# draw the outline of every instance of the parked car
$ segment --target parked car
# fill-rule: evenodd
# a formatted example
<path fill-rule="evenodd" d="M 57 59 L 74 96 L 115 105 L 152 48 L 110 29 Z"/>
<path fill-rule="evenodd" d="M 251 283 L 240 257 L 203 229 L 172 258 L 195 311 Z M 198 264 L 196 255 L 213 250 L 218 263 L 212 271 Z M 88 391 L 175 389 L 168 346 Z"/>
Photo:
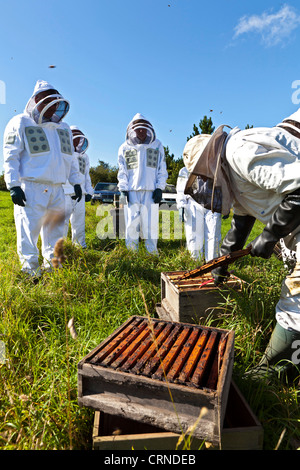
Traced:
<path fill-rule="evenodd" d="M 117 187 L 117 183 L 99 182 L 95 186 L 94 190 L 94 194 L 92 195 L 91 204 L 95 204 L 95 202 L 104 203 L 111 203 L 111 205 L 114 201 L 114 197 L 120 195 L 120 193 Z"/>
<path fill-rule="evenodd" d="M 162 199 L 160 203 L 160 205 L 167 205 L 170 207 L 171 207 L 175 204 L 176 206 L 176 194 L 177 194 L 175 186 L 171 184 L 167 184 L 162 194 Z"/>

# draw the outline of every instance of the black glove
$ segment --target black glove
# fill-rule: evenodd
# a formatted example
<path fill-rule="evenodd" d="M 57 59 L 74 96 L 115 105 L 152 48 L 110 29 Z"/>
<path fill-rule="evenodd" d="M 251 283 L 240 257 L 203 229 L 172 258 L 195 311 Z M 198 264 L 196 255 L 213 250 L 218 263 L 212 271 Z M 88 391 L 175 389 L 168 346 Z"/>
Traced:
<path fill-rule="evenodd" d="M 26 197 L 24 192 L 20 186 L 17 186 L 10 189 L 10 195 L 12 200 L 14 204 L 21 206 L 25 206 Z"/>
<path fill-rule="evenodd" d="M 220 257 L 238 250 L 242 249 L 252 229 L 256 219 L 250 215 L 244 216 L 233 215 L 230 229 L 227 233 L 223 241 L 220 251 Z M 212 270 L 212 274 L 215 281 L 215 285 L 220 284 L 225 281 L 229 274 L 226 264 L 216 269 Z"/>
<path fill-rule="evenodd" d="M 153 196 L 154 203 L 160 203 L 162 199 L 162 190 L 158 188 L 156 188 L 153 192 L 152 198 Z"/>
<path fill-rule="evenodd" d="M 280 204 L 265 227 L 262 233 L 251 243 L 252 247 L 250 254 L 253 256 L 261 257 L 267 259 L 272 255 L 275 246 L 279 239 L 286 237 L 290 233 L 294 231 L 300 224 L 300 188 L 295 191 L 287 195 Z"/>
<path fill-rule="evenodd" d="M 79 184 L 75 184 L 74 187 L 75 195 L 70 197 L 74 200 L 77 200 L 78 203 L 81 199 L 82 197 L 82 190 L 80 185 Z"/>
<path fill-rule="evenodd" d="M 91 200 L 92 196 L 90 194 L 86 194 L 85 197 L 85 202 L 89 202 Z"/>
<path fill-rule="evenodd" d="M 184 222 L 184 208 L 180 208 L 179 211 L 179 220 L 180 222 Z"/>

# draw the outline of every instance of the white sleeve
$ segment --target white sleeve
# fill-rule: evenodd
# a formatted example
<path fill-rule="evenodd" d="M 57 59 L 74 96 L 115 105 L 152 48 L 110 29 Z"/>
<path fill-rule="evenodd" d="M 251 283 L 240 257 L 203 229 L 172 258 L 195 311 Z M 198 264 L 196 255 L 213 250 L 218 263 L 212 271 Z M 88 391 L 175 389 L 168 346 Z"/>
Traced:
<path fill-rule="evenodd" d="M 179 172 L 176 185 L 176 192 L 177 190 L 176 198 L 177 208 L 179 209 L 185 207 L 188 203 L 189 196 L 183 193 L 188 179 L 188 173 L 184 166 Z"/>
<path fill-rule="evenodd" d="M 68 179 L 71 185 L 75 186 L 75 184 L 81 184 L 81 175 L 80 175 L 78 159 L 74 153 L 73 152 L 73 157 L 71 163 L 70 173 Z"/>
<path fill-rule="evenodd" d="M 3 142 L 4 170 L 4 176 L 7 188 L 10 189 L 15 186 L 21 186 L 20 177 L 20 157 L 21 153 L 24 149 L 24 142 L 22 128 L 20 121 L 14 118 L 10 120 L 5 129 Z"/>
<path fill-rule="evenodd" d="M 166 162 L 164 148 L 162 144 L 160 144 L 159 153 L 159 159 L 157 173 L 156 184 L 156 188 L 160 188 L 161 190 L 165 189 L 168 176 Z"/>
<path fill-rule="evenodd" d="M 119 168 L 117 176 L 118 180 L 118 189 L 121 191 L 128 191 L 128 174 L 126 164 L 126 162 L 123 155 L 123 147 L 121 146 L 118 153 L 118 166 Z"/>
<path fill-rule="evenodd" d="M 85 189 L 86 193 L 92 195 L 93 193 L 93 189 L 90 176 L 90 164 L 89 157 L 85 154 L 86 161 L 85 174 Z"/>

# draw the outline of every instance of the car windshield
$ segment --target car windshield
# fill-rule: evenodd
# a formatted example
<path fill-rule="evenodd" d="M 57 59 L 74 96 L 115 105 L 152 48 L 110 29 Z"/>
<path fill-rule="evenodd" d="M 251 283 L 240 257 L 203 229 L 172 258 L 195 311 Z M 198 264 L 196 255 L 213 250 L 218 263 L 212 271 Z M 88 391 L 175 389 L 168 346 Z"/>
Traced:
<path fill-rule="evenodd" d="M 95 190 L 98 191 L 106 190 L 109 191 L 117 191 L 117 184 L 115 183 L 97 183 L 95 187 Z"/>
<path fill-rule="evenodd" d="M 175 194 L 176 192 L 176 190 L 175 186 L 171 185 L 167 185 L 164 190 L 164 192 L 168 193 L 172 193 Z"/>

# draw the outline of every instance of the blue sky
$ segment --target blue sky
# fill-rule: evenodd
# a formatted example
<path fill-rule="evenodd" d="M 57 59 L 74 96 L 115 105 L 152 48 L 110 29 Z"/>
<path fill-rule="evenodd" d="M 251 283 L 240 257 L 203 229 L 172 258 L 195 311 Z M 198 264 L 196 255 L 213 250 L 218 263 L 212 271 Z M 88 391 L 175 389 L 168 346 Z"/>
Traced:
<path fill-rule="evenodd" d="M 10 118 L 22 112 L 38 78 L 47 80 L 70 101 L 71 109 L 65 120 L 70 124 L 78 125 L 89 137 L 90 145 L 88 153 L 93 167 L 100 160 L 116 166 L 118 147 L 123 143 L 127 124 L 138 111 L 153 123 L 158 137 L 178 159 L 181 155 L 188 135 L 204 115 L 210 116 L 215 126 L 226 124 L 243 128 L 248 124 L 256 126 L 271 126 L 298 109 L 300 94 L 300 65 L 298 52 L 300 40 L 300 3 L 292 0 L 286 2 L 253 0 L 249 2 L 237 0 L 203 2 L 199 0 L 87 0 L 83 1 L 55 0 L 46 3 L 35 0 L 0 0 L 1 14 L 0 45 L 0 144 L 2 149 L 4 129 Z"/>

